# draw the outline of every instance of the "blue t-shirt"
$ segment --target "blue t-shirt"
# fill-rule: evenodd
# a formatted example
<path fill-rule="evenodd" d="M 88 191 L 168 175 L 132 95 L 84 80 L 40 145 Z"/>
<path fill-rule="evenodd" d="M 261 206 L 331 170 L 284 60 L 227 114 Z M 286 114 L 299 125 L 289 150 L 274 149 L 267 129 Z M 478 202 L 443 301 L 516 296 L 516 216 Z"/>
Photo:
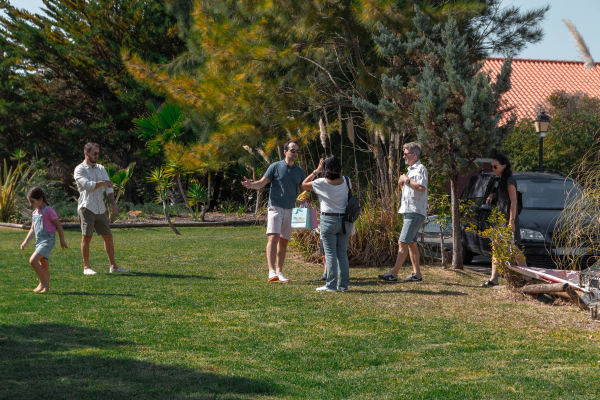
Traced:
<path fill-rule="evenodd" d="M 271 180 L 271 185 L 268 205 L 280 207 L 286 209 L 291 209 L 295 206 L 300 184 L 306 179 L 305 171 L 298 165 L 289 166 L 284 159 L 270 165 L 264 176 Z"/>

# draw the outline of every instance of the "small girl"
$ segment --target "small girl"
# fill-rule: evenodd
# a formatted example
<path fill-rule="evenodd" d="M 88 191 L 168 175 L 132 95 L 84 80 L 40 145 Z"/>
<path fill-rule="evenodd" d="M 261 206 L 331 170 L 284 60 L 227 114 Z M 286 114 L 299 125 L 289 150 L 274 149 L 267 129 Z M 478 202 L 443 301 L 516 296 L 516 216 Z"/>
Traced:
<path fill-rule="evenodd" d="M 58 229 L 62 249 L 68 249 L 62 226 L 55 211 L 49 206 L 42 189 L 38 187 L 32 187 L 27 194 L 27 198 L 30 204 L 34 209 L 32 216 L 32 226 L 25 240 L 20 247 L 23 251 L 35 233 L 36 240 L 35 250 L 30 259 L 30 263 L 39 278 L 40 284 L 32 291 L 40 293 L 44 293 L 49 291 L 49 259 L 50 253 L 55 245 L 55 233 Z"/>

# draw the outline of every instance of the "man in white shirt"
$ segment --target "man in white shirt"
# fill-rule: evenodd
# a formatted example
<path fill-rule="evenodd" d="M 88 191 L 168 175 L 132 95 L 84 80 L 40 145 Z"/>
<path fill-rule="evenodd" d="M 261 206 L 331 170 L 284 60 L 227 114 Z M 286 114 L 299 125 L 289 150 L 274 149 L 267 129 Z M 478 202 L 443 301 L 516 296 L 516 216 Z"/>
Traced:
<path fill-rule="evenodd" d="M 85 161 L 76 167 L 74 176 L 80 196 L 78 202 L 78 213 L 80 220 L 82 235 L 81 251 L 84 263 L 84 275 L 95 275 L 96 273 L 91 267 L 89 261 L 89 249 L 94 230 L 103 237 L 105 250 L 109 260 L 111 273 L 128 273 L 129 271 L 119 268 L 115 262 L 113 237 L 110 228 L 110 223 L 104 201 L 104 189 L 111 201 L 111 212 L 116 213 L 118 208 L 114 198 L 113 183 L 102 165 L 97 164 L 99 156 L 99 144 L 89 142 L 84 147 Z"/>
<path fill-rule="evenodd" d="M 403 145 L 405 163 L 409 166 L 407 173 L 400 176 L 399 183 L 402 189 L 401 207 L 399 212 L 405 216 L 399 240 L 399 250 L 395 266 L 391 271 L 379 276 L 382 280 L 390 282 L 398 282 L 398 273 L 406 258 L 409 253 L 414 272 L 400 282 L 418 282 L 423 280 L 420 269 L 420 257 L 417 242 L 418 234 L 426 218 L 427 212 L 427 201 L 428 173 L 426 168 L 419 160 L 421 148 L 419 143 L 414 142 Z"/>

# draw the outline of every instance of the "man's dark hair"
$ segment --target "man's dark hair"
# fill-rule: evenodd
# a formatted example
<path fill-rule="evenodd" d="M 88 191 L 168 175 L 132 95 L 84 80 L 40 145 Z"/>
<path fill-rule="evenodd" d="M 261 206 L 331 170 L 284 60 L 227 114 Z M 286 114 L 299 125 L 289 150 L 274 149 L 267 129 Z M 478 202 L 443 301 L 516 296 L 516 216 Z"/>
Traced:
<path fill-rule="evenodd" d="M 341 163 L 337 157 L 333 155 L 329 155 L 324 161 L 323 168 L 323 173 L 324 177 L 331 180 L 340 178 L 342 173 L 342 167 Z"/>
<path fill-rule="evenodd" d="M 299 145 L 297 141 L 295 140 L 290 140 L 292 141 L 287 141 L 284 145 L 283 147 L 285 151 L 288 151 L 289 149 L 289 144 L 293 143 L 297 145 L 299 148 Z"/>
<path fill-rule="evenodd" d="M 89 142 L 85 144 L 84 149 L 85 152 L 89 152 L 95 147 L 99 149 L 101 147 L 96 143 L 93 142 Z"/>

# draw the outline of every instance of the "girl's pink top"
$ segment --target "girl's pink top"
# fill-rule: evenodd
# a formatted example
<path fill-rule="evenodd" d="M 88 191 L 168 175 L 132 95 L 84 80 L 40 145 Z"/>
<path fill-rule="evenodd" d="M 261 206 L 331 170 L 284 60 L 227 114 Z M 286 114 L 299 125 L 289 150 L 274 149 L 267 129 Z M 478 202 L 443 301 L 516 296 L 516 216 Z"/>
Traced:
<path fill-rule="evenodd" d="M 52 221 L 52 220 L 57 219 L 58 219 L 58 217 L 56 213 L 51 207 L 47 207 L 45 213 L 44 211 L 43 218 L 42 218 L 44 230 L 50 234 L 55 232 L 56 231 L 56 227 Z M 41 215 L 41 214 L 40 210 L 36 209 L 35 209 L 32 214 L 33 215 Z"/>

